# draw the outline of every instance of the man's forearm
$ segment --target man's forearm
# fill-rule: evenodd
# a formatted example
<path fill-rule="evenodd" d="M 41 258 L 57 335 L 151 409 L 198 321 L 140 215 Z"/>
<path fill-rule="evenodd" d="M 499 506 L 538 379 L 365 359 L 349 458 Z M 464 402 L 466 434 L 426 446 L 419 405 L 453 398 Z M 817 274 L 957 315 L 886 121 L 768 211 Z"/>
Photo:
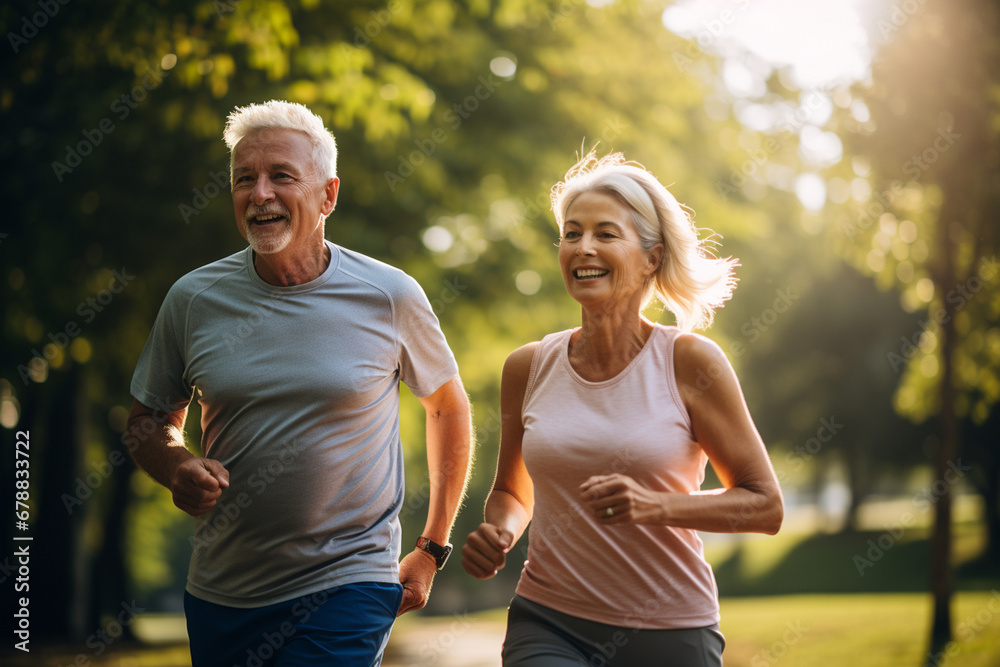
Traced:
<path fill-rule="evenodd" d="M 463 391 L 463 400 L 446 411 L 435 414 L 428 414 L 427 425 L 427 452 L 430 481 L 430 494 L 427 521 L 422 535 L 442 544 L 447 542 L 459 507 L 464 497 L 470 470 L 472 454 L 472 430 L 470 409 Z"/>
<path fill-rule="evenodd" d="M 194 456 L 185 446 L 182 431 L 167 419 L 149 414 L 131 416 L 128 421 L 124 442 L 137 465 L 160 484 L 169 489 L 176 469 L 183 462 Z"/>
<path fill-rule="evenodd" d="M 212 510 L 225 489 L 229 487 L 229 473 L 220 461 L 195 456 L 184 446 L 183 429 L 187 408 L 175 412 L 165 413 L 155 411 L 136 401 L 130 414 L 124 441 L 137 465 L 170 491 L 175 505 L 192 516 L 198 516 Z"/>

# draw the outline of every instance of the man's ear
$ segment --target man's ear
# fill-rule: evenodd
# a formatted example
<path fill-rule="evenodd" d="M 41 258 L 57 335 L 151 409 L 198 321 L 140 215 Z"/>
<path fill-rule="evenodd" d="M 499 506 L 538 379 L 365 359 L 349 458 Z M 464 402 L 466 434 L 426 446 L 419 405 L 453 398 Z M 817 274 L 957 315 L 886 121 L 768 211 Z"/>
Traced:
<path fill-rule="evenodd" d="M 339 178 L 334 177 L 328 181 L 325 187 L 325 198 L 322 206 L 321 211 L 324 216 L 327 216 L 331 214 L 335 208 L 339 192 Z"/>

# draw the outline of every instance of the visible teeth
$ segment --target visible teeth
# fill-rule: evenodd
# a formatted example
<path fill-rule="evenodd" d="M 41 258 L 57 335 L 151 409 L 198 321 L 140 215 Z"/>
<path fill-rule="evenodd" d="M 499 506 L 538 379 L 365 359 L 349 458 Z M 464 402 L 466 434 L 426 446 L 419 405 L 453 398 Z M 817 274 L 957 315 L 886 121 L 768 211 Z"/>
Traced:
<path fill-rule="evenodd" d="M 577 278 L 594 278 L 602 276 L 608 273 L 606 270 L 590 269 L 585 269 L 583 270 L 577 270 L 574 272 Z"/>
<path fill-rule="evenodd" d="M 276 214 L 264 214 L 266 215 L 257 216 L 256 220 L 259 222 L 267 222 L 278 219 L 283 216 Z"/>

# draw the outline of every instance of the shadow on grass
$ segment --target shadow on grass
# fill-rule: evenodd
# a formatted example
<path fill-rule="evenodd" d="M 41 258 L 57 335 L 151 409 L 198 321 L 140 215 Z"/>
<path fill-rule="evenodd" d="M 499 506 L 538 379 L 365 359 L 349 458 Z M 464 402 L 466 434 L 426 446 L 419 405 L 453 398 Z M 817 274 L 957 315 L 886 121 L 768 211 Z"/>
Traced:
<path fill-rule="evenodd" d="M 817 534 L 804 539 L 789 550 L 780 561 L 763 573 L 756 576 L 749 575 L 745 560 L 746 544 L 740 544 L 727 559 L 713 567 L 721 595 L 732 596 L 778 595 L 804 593 L 855 593 L 922 592 L 929 590 L 929 538 L 896 538 L 887 531 L 849 531 L 833 534 Z M 995 587 L 1000 579 L 1000 566 L 975 560 L 957 571 L 957 588 L 963 590 L 983 590 Z"/>

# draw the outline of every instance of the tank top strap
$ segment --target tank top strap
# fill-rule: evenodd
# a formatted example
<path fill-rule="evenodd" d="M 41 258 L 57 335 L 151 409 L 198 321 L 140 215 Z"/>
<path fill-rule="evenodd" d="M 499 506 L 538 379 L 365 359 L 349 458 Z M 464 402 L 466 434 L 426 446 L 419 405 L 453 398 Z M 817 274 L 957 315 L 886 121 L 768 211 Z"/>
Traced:
<path fill-rule="evenodd" d="M 689 430 L 692 426 L 689 413 L 680 393 L 676 375 L 676 340 L 682 332 L 677 327 L 671 326 L 656 325 L 652 335 L 659 335 L 665 340 L 661 343 L 665 358 L 664 362 L 667 385 L 670 395 Z"/>
<path fill-rule="evenodd" d="M 525 407 L 528 403 L 537 378 L 553 364 L 557 362 L 566 345 L 567 340 L 576 329 L 568 329 L 563 331 L 546 335 L 539 343 L 533 354 L 521 410 L 523 415 Z"/>

